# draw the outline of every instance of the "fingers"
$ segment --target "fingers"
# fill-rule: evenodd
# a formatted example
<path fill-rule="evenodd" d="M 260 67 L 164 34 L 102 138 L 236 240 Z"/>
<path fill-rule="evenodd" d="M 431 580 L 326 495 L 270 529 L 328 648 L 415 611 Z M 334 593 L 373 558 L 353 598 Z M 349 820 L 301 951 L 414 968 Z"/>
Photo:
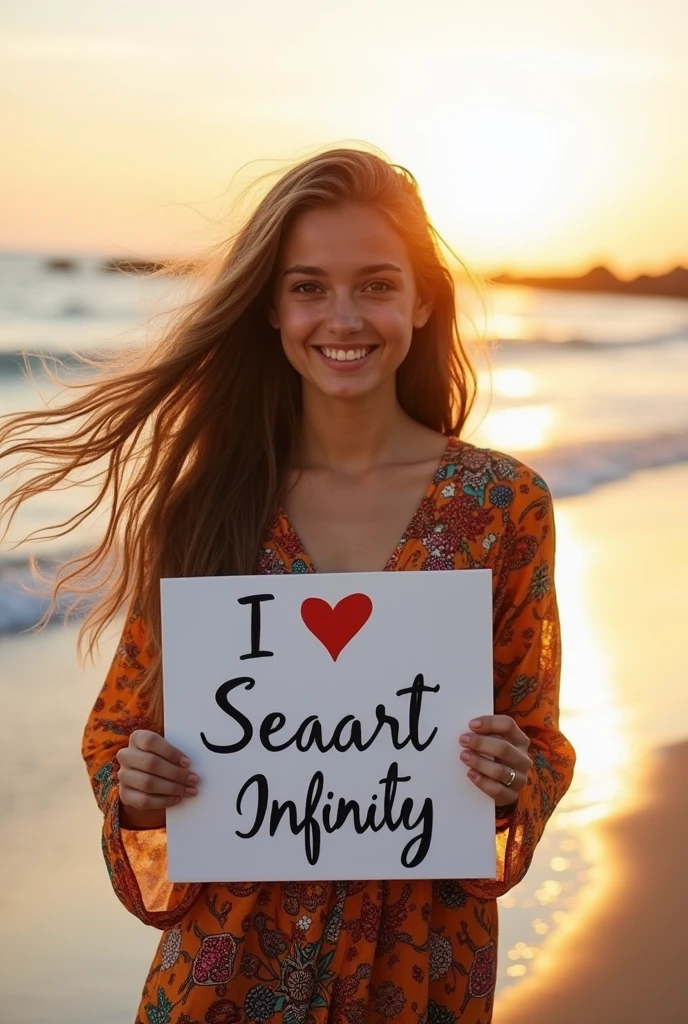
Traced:
<path fill-rule="evenodd" d="M 197 791 L 195 786 L 179 783 L 139 770 L 125 767 L 120 769 L 118 775 L 120 783 L 120 792 L 127 790 L 134 790 L 152 796 L 175 796 L 182 797 L 195 795 Z"/>
<path fill-rule="evenodd" d="M 179 766 L 179 758 L 184 756 L 157 734 L 140 731 L 136 731 L 131 735 L 129 746 L 118 752 L 118 761 L 123 768 L 132 769 L 175 782 L 182 785 L 195 784 L 199 778 L 187 768 Z M 166 755 L 171 751 L 176 760 L 172 760 Z"/>
<path fill-rule="evenodd" d="M 463 734 L 459 741 L 464 750 L 460 758 L 467 764 L 475 765 L 474 761 L 462 755 L 472 751 L 479 755 L 490 758 L 525 775 L 529 772 L 532 766 L 532 762 L 526 751 L 497 736 L 482 736 L 474 734 Z"/>
<path fill-rule="evenodd" d="M 472 769 L 467 774 L 476 787 L 480 789 L 492 798 L 498 806 L 507 806 L 516 801 L 524 780 L 517 775 L 510 786 L 504 785 L 493 777 L 483 774 L 476 769 Z M 486 763 L 494 766 L 494 762 L 486 762 Z M 508 770 L 501 766 L 505 774 Z"/>
<path fill-rule="evenodd" d="M 134 746 L 138 749 L 149 752 L 184 768 L 188 768 L 190 764 L 189 758 L 171 744 L 162 736 L 155 732 L 147 730 L 135 730 L 130 737 L 130 746 Z"/>
<path fill-rule="evenodd" d="M 512 775 L 512 766 L 505 763 L 481 756 L 474 752 L 464 751 L 460 758 L 473 770 L 494 780 L 513 791 L 521 788 L 525 781 L 527 772 L 515 769 L 516 774 L 513 780 L 509 785 Z"/>
<path fill-rule="evenodd" d="M 126 788 L 120 788 L 120 802 L 126 808 L 138 811 L 153 811 L 166 809 L 179 803 L 181 798 L 177 796 L 158 796 L 144 793 L 137 790 L 132 790 Z"/>
<path fill-rule="evenodd" d="M 482 734 L 493 733 L 503 735 L 515 734 L 523 735 L 513 718 L 508 715 L 485 715 L 477 718 L 469 722 L 469 728 Z"/>
<path fill-rule="evenodd" d="M 129 745 L 118 752 L 117 759 L 119 764 L 118 777 L 120 789 L 120 801 L 125 807 L 147 811 L 160 810 L 179 803 L 182 798 L 195 796 L 199 779 L 195 773 L 189 771 L 190 760 L 180 751 L 158 734 L 147 730 L 136 730 L 130 736 Z"/>
<path fill-rule="evenodd" d="M 461 735 L 460 743 L 463 748 L 461 759 L 470 770 L 467 775 L 475 785 L 489 795 L 499 806 L 506 806 L 516 801 L 520 790 L 525 784 L 533 763 L 527 753 L 530 741 L 510 716 L 502 715 L 482 716 L 469 722 L 469 728 L 474 731 Z M 511 769 L 517 774 L 511 780 Z"/>

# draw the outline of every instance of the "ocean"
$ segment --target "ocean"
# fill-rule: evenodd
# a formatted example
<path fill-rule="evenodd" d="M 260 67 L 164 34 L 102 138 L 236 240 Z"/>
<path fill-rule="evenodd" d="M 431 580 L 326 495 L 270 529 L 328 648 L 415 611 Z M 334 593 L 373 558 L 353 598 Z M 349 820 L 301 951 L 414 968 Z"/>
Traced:
<path fill-rule="evenodd" d="M 465 285 L 459 288 L 460 324 L 479 374 L 479 399 L 464 432 L 465 439 L 519 456 L 543 475 L 558 498 L 579 494 L 640 469 L 648 469 L 688 460 L 688 301 L 656 297 L 572 293 L 494 285 L 489 289 L 487 311 Z M 189 294 L 188 281 L 103 271 L 106 255 L 72 256 L 68 269 L 55 268 L 49 261 L 55 254 L 0 252 L 0 414 L 35 409 L 56 392 L 33 360 L 34 382 L 26 377 L 21 353 L 41 353 L 68 360 L 70 352 L 144 343 L 151 333 L 151 317 L 161 315 Z M 25 630 L 36 622 L 46 603 L 22 591 L 21 582 L 30 577 L 27 561 L 30 554 L 59 558 L 90 543 L 102 527 L 102 518 L 84 523 L 70 536 L 12 546 L 32 531 L 67 520 L 85 504 L 89 492 L 83 487 L 72 487 L 33 499 L 18 514 L 8 537 L 0 545 L 0 635 Z M 0 487 L 5 495 L 10 485 L 6 480 Z"/>

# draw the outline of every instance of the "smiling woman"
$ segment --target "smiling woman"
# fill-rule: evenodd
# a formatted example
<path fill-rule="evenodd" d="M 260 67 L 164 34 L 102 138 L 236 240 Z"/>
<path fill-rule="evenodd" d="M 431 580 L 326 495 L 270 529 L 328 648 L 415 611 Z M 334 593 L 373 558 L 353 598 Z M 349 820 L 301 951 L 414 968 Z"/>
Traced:
<path fill-rule="evenodd" d="M 407 324 L 418 330 L 426 324 L 432 311 L 430 301 L 419 294 L 407 247 L 384 214 L 363 203 L 346 202 L 336 206 L 310 210 L 300 216 L 287 235 L 268 318 L 272 326 L 280 331 L 286 357 L 303 380 L 303 402 L 310 402 L 319 394 L 331 398 L 351 398 L 382 387 L 395 389 L 395 373 L 408 354 L 412 339 Z M 306 265 L 300 260 L 303 253 L 316 254 L 317 265 Z"/>
<path fill-rule="evenodd" d="M 309 159 L 288 170 L 263 198 L 234 239 L 220 246 L 206 284 L 156 346 L 105 357 L 98 379 L 71 381 L 72 401 L 12 417 L 0 426 L 0 455 L 21 456 L 35 475 L 0 503 L 0 518 L 87 465 L 107 463 L 95 508 L 107 501 L 110 519 L 100 545 L 63 565 L 56 590 L 106 588 L 86 621 L 97 637 L 123 606 L 130 612 L 119 646 L 84 730 L 82 751 L 103 817 L 102 845 L 114 891 L 130 913 L 164 932 L 144 985 L 136 1024 L 188 1024 L 191 1020 L 297 1024 L 360 1024 L 373 1018 L 403 1024 L 489 1024 L 496 980 L 497 899 L 523 878 L 549 817 L 571 782 L 575 754 L 557 724 L 561 640 L 554 584 L 554 526 L 550 491 L 541 476 L 507 454 L 473 446 L 459 438 L 474 397 L 475 377 L 459 337 L 453 279 L 411 173 L 372 154 L 341 148 Z M 271 883 L 230 881 L 170 883 L 166 877 L 166 809 L 195 797 L 203 783 L 186 754 L 166 740 L 163 730 L 160 585 L 166 577 L 327 572 L 491 571 L 494 699 L 476 719 L 456 723 L 456 764 L 494 815 L 496 877 Z M 407 841 L 405 868 L 425 856 L 434 810 L 426 803 L 418 810 L 393 798 L 405 778 L 400 754 L 381 781 L 387 826 L 421 830 Z M 253 826 L 277 829 L 285 814 L 296 830 L 308 829 L 308 859 L 315 856 L 321 828 L 313 815 L 270 800 L 262 773 L 249 780 Z M 324 788 L 324 773 L 314 772 L 310 794 L 326 832 L 381 825 L 374 808 L 349 810 Z M 392 734 L 395 748 L 430 742 L 418 724 L 425 685 L 414 669 L 408 704 L 408 732 L 378 703 L 378 729 Z M 226 700 L 233 686 L 254 683 L 243 676 L 219 687 L 216 701 L 247 733 L 247 719 Z M 263 719 L 260 738 L 274 747 L 287 719 L 278 713 Z M 317 743 L 316 723 L 308 719 L 282 742 Z M 345 722 L 332 745 L 358 741 L 355 722 Z"/>

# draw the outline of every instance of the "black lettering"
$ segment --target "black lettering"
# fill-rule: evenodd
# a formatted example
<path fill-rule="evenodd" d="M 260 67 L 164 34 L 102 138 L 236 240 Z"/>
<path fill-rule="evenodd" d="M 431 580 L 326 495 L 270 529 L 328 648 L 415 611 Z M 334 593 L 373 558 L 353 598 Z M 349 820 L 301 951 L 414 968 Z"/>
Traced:
<path fill-rule="evenodd" d="M 273 838 L 286 812 L 289 816 L 289 827 L 292 834 L 296 835 L 302 830 L 303 826 L 298 824 L 296 804 L 291 800 L 286 800 L 281 804 L 275 799 L 273 799 L 270 819 L 269 834 Z"/>
<path fill-rule="evenodd" d="M 238 603 L 242 605 L 251 604 L 251 624 L 250 628 L 251 638 L 251 649 L 250 653 L 241 655 L 239 660 L 243 660 L 274 656 L 274 652 L 268 651 L 264 651 L 260 649 L 261 628 L 261 602 L 274 600 L 274 595 L 270 594 L 257 594 L 244 597 L 238 599 Z"/>
<path fill-rule="evenodd" d="M 402 813 L 405 828 L 410 830 L 422 822 L 422 828 L 420 834 L 412 838 L 403 849 L 401 857 L 401 862 L 404 867 L 411 868 L 418 866 L 424 859 L 431 845 L 433 824 L 433 805 L 431 797 L 427 797 L 424 802 L 422 810 L 415 822 L 410 822 L 410 816 L 413 806 L 413 801 L 407 798 L 402 807 Z M 417 843 L 418 847 L 414 855 L 410 857 L 411 851 Z"/>
<path fill-rule="evenodd" d="M 255 684 L 255 680 L 250 677 L 237 677 L 222 684 L 218 689 L 215 696 L 216 702 L 221 709 L 238 723 L 243 728 L 243 737 L 235 743 L 223 745 L 213 744 L 208 740 L 203 732 L 200 733 L 201 740 L 209 750 L 220 753 L 233 753 L 244 749 L 251 740 L 253 733 L 253 727 L 249 719 L 235 708 L 227 699 L 228 692 L 239 686 L 244 685 L 250 690 Z"/>
<path fill-rule="evenodd" d="M 305 832 L 304 841 L 306 856 L 311 865 L 316 864 L 319 858 L 321 842 L 320 826 L 316 820 L 315 815 L 324 787 L 324 780 L 322 772 L 316 771 L 311 779 L 306 796 L 306 801 L 303 821 L 298 822 L 296 805 L 293 801 L 287 800 L 280 804 L 277 800 L 273 800 L 269 827 L 270 837 L 274 836 L 285 814 L 288 814 L 288 822 L 289 828 L 293 835 L 298 835 L 301 831 Z"/>
<path fill-rule="evenodd" d="M 249 839 L 256 835 L 262 826 L 267 808 L 268 798 L 268 783 L 264 774 L 256 774 L 247 780 L 242 787 L 237 797 L 236 805 L 236 809 L 239 815 L 242 815 L 242 806 L 243 798 L 247 790 L 251 785 L 256 784 L 258 793 L 254 823 L 250 831 L 245 833 L 236 830 L 235 834 L 240 838 Z"/>
<path fill-rule="evenodd" d="M 440 688 L 439 684 L 433 687 L 425 687 L 423 675 L 419 673 L 415 678 L 411 687 L 396 691 L 398 697 L 409 693 L 411 697 L 409 704 L 409 737 L 416 750 L 422 751 L 432 742 L 437 732 L 436 726 L 426 741 L 421 741 L 419 735 L 419 727 L 423 693 L 437 693 Z"/>
<path fill-rule="evenodd" d="M 267 715 L 262 722 L 259 732 L 260 741 L 264 748 L 269 750 L 276 751 L 284 749 L 292 741 L 279 745 L 273 745 L 270 739 L 270 736 L 281 729 L 286 723 L 286 718 L 282 713 L 274 712 Z"/>
<path fill-rule="evenodd" d="M 304 817 L 306 857 L 312 866 L 317 863 L 320 851 L 320 827 L 314 817 L 324 786 L 323 772 L 317 771 L 313 775 L 307 792 L 305 818 Z"/>

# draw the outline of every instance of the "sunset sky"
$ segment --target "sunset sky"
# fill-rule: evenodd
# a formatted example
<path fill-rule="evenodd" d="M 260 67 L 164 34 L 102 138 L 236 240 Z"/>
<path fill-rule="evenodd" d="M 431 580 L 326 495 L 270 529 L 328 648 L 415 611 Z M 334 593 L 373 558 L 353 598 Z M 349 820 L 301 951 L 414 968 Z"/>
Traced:
<path fill-rule="evenodd" d="M 688 3 L 684 0 L 656 0 L 651 4 L 609 0 L 573 4 L 541 0 L 349 0 L 345 3 L 217 0 L 24 0 L 0 11 L 0 87 L 2 91 L 3 187 L 0 191 L 0 247 L 150 256 L 188 252 L 217 237 L 235 188 L 257 174 L 330 145 L 368 142 L 416 174 L 435 226 L 466 261 L 480 271 L 577 272 L 604 261 L 622 275 L 662 271 L 688 259 L 688 60 Z"/>

